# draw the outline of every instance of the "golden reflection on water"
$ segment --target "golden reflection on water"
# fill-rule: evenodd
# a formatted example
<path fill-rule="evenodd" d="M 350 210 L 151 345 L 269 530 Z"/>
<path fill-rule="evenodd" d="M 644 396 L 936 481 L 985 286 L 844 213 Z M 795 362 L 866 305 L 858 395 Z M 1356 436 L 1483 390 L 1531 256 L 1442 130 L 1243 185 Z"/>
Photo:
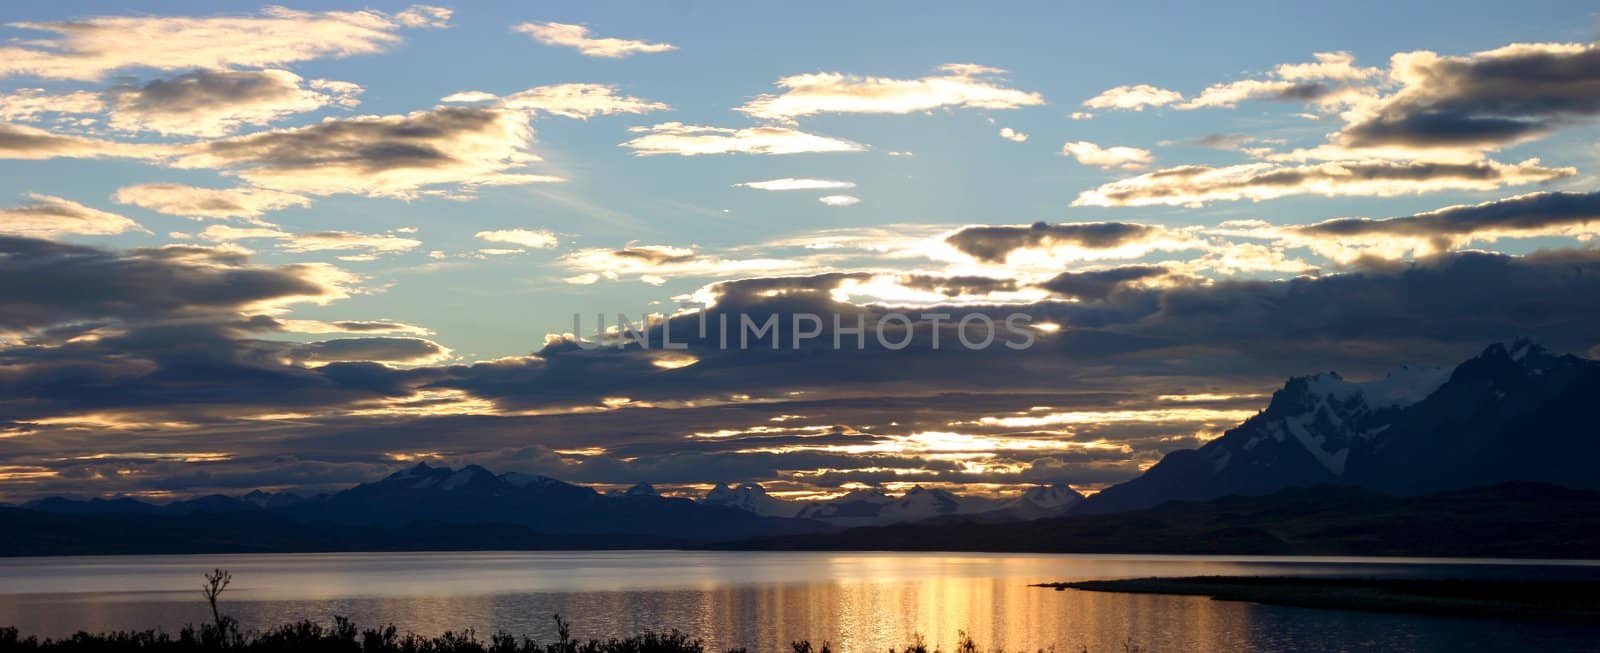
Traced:
<path fill-rule="evenodd" d="M 221 603 L 247 627 L 260 628 L 305 618 L 328 622 L 333 615 L 349 616 L 364 628 L 389 624 L 426 635 L 472 628 L 482 637 L 499 630 L 550 641 L 556 636 L 551 614 L 566 616 L 578 637 L 604 637 L 675 628 L 706 640 L 710 651 L 745 645 L 753 651 L 782 651 L 794 640 L 828 641 L 841 653 L 902 648 L 918 635 L 949 652 L 964 630 L 986 650 L 1122 651 L 1126 641 L 1150 651 L 1224 652 L 1249 650 L 1438 651 L 1517 649 L 1540 640 L 1544 651 L 1582 650 L 1600 634 L 1595 628 L 1573 632 L 1537 625 L 1487 625 L 1461 620 L 1274 608 L 1200 598 L 1063 591 L 1032 587 L 1030 583 L 1090 578 L 1168 575 L 1330 573 L 1369 575 L 1416 572 L 1428 566 L 1323 560 L 1274 561 L 1080 556 L 851 553 L 592 552 L 588 553 L 322 554 L 291 556 L 184 556 L 0 560 L 0 626 L 14 624 L 27 633 L 61 637 L 76 630 L 176 628 L 208 618 L 196 589 L 199 569 L 231 567 L 237 580 Z M 1354 634 L 1362 644 L 1345 646 Z"/>

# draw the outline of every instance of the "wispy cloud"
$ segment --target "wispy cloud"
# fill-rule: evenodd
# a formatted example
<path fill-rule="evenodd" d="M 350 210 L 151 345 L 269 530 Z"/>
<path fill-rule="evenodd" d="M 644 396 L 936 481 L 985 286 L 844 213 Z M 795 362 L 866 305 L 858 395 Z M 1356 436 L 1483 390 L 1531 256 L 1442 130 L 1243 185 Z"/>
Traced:
<path fill-rule="evenodd" d="M 528 35 L 541 43 L 548 45 L 574 48 L 586 56 L 606 58 L 621 58 L 639 54 L 659 53 L 677 50 L 676 46 L 665 43 L 654 43 L 638 40 L 593 36 L 591 30 L 583 25 L 548 22 L 531 22 L 515 25 L 514 30 Z"/>
<path fill-rule="evenodd" d="M 547 249 L 555 247 L 559 244 L 559 238 L 552 231 L 541 229 L 534 230 L 517 228 L 497 230 L 480 231 L 475 234 L 476 238 L 486 241 L 511 244 L 526 248 L 537 249 Z"/>
<path fill-rule="evenodd" d="M 394 15 L 371 10 L 311 12 L 272 6 L 255 15 L 195 17 L 169 16 L 100 16 L 64 22 L 18 22 L 13 27 L 53 33 L 56 38 L 0 48 L 0 76 L 35 75 L 40 77 L 96 80 L 113 71 L 138 67 L 169 70 L 275 66 L 323 58 L 378 53 L 398 45 L 402 29 L 444 27 L 449 21 L 451 10 L 419 4 Z"/>
<path fill-rule="evenodd" d="M 139 224 L 121 215 L 91 208 L 70 200 L 54 196 L 34 193 L 28 195 L 29 202 L 19 206 L 0 209 L 0 233 L 40 238 L 51 238 L 64 235 L 112 235 L 132 231 L 145 231 Z"/>
<path fill-rule="evenodd" d="M 778 80 L 777 85 L 785 89 L 782 93 L 761 95 L 736 109 L 752 116 L 770 120 L 791 121 L 795 118 L 824 113 L 902 114 L 944 108 L 1014 109 L 1046 104 L 1040 93 L 1017 90 L 1001 85 L 999 76 L 1004 70 L 972 64 L 946 64 L 939 69 L 942 74 L 914 79 L 900 79 L 825 72 L 790 76 Z"/>
<path fill-rule="evenodd" d="M 1084 101 L 1083 106 L 1095 109 L 1108 109 L 1141 111 L 1147 107 L 1160 107 L 1182 101 L 1184 96 L 1177 92 L 1145 84 L 1114 87 Z"/>
<path fill-rule="evenodd" d="M 190 218 L 257 218 L 269 212 L 291 207 L 308 207 L 311 203 L 310 199 L 300 195 L 257 188 L 239 188 L 215 189 L 168 183 L 150 183 L 119 188 L 112 196 L 115 202 L 137 206 L 160 213 Z"/>
<path fill-rule="evenodd" d="M 1161 205 L 1195 206 L 1215 201 L 1266 200 L 1295 195 L 1354 196 L 1384 197 L 1447 190 L 1488 190 L 1501 187 L 1543 182 L 1577 175 L 1576 169 L 1542 167 L 1535 158 L 1514 165 L 1490 161 L 1464 163 L 1397 162 L 1380 160 L 1297 166 L 1258 163 L 1221 167 L 1193 165 L 1165 169 L 1109 183 L 1080 193 L 1072 206 L 1138 206 Z"/>
<path fill-rule="evenodd" d="M 768 180 L 747 182 L 735 184 L 732 186 L 771 191 L 848 189 L 856 186 L 855 182 L 822 179 L 802 178 L 782 178 Z"/>
<path fill-rule="evenodd" d="M 587 119 L 596 115 L 639 114 L 670 109 L 670 105 L 621 94 L 616 86 L 590 83 L 567 83 L 532 88 L 503 97 L 480 91 L 471 91 L 453 94 L 442 99 L 446 103 L 472 103 L 489 102 L 501 108 L 537 114 L 541 113 L 576 119 Z"/>
<path fill-rule="evenodd" d="M 691 125 L 678 122 L 669 122 L 646 127 L 632 127 L 631 132 L 644 134 L 621 144 L 641 156 L 668 154 L 686 156 L 739 153 L 772 155 L 825 152 L 854 152 L 867 150 L 866 146 L 852 141 L 813 134 L 786 127 L 765 126 L 741 128 L 725 128 Z"/>

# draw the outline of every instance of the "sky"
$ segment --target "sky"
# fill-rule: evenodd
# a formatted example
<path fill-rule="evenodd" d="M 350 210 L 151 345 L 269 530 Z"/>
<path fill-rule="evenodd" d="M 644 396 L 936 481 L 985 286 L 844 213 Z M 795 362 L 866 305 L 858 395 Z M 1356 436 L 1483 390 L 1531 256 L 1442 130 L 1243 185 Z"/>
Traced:
<path fill-rule="evenodd" d="M 1527 336 L 1579 356 L 1599 353 L 1600 229 L 1600 50 L 1589 3 L 1393 3 L 1162 5 L 823 3 L 802 11 L 761 3 L 315 4 L 163 3 L 150 9 L 64 1 L 0 7 L 0 502 L 57 494 L 170 498 L 259 488 L 315 493 L 373 479 L 418 460 L 535 473 L 611 489 L 647 481 L 669 492 L 700 493 L 717 483 L 758 482 L 784 497 L 819 498 L 866 486 L 898 491 L 917 485 L 1001 495 L 1046 482 L 1090 491 L 1132 477 L 1170 451 L 1199 445 L 1258 411 L 1287 377 L 1336 370 L 1352 379 L 1374 378 L 1401 364 L 1450 366 L 1492 342 Z M 916 321 L 910 347 L 832 347 L 832 327 L 798 347 L 723 349 L 701 317 L 778 316 L 786 340 L 796 312 L 874 323 L 885 314 L 1028 315 L 1028 349 L 950 347 L 953 325 Z M 666 328 L 683 351 L 629 343 L 589 350 L 597 314 Z"/>

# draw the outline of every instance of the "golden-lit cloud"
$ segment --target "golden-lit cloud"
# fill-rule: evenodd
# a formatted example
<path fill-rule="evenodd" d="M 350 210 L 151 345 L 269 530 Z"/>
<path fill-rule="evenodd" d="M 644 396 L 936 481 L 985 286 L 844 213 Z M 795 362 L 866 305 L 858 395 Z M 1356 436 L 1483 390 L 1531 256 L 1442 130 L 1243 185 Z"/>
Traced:
<path fill-rule="evenodd" d="M 145 231 L 140 225 L 124 216 L 88 207 L 76 202 L 55 196 L 34 193 L 27 195 L 30 201 L 23 205 L 7 208 L 0 208 L 0 233 L 40 238 L 52 238 L 64 235 L 112 235 L 132 231 Z"/>
<path fill-rule="evenodd" d="M 590 83 L 567 83 L 532 88 L 503 97 L 480 91 L 470 91 L 453 94 L 442 99 L 446 103 L 491 103 L 499 107 L 536 115 L 541 113 L 576 119 L 587 119 L 596 115 L 640 114 L 671 109 L 670 105 L 621 94 L 616 86 Z"/>
<path fill-rule="evenodd" d="M 1451 206 L 1408 216 L 1377 219 L 1352 217 L 1338 218 L 1305 225 L 1276 225 L 1260 221 L 1238 221 L 1222 224 L 1212 232 L 1229 236 L 1275 240 L 1282 247 L 1304 247 L 1336 262 L 1349 263 L 1369 257 L 1397 260 L 1409 257 L 1435 255 L 1481 243 L 1493 243 L 1503 239 L 1561 237 L 1588 241 L 1600 236 L 1600 193 L 1537 192 L 1477 204 Z"/>
<path fill-rule="evenodd" d="M 196 17 L 139 15 L 131 16 L 99 16 L 68 21 L 12 23 L 12 27 L 54 34 L 50 38 L 22 41 L 20 45 L 0 47 L 0 76 L 33 75 L 39 77 L 96 80 L 113 71 L 138 67 L 165 70 L 201 69 L 218 70 L 239 67 L 270 67 L 316 59 L 383 52 L 401 43 L 401 29 L 445 27 L 452 11 L 419 4 L 394 15 L 371 10 L 310 12 L 271 6 L 254 15 Z"/>
<path fill-rule="evenodd" d="M 1321 52 L 1314 55 L 1316 61 L 1296 64 L 1281 64 L 1275 67 L 1271 79 L 1249 79 L 1211 85 L 1194 98 L 1175 105 L 1180 111 L 1207 108 L 1233 108 L 1243 101 L 1260 99 L 1306 103 L 1323 110 L 1334 110 L 1375 101 L 1379 90 L 1371 81 L 1382 74 L 1381 69 L 1357 67 L 1353 54 L 1346 52 Z"/>
<path fill-rule="evenodd" d="M 188 146 L 174 162 L 177 167 L 223 170 L 257 186 L 285 192 L 324 195 L 344 193 L 374 196 L 410 198 L 433 193 L 467 192 L 482 185 L 514 185 L 559 181 L 559 177 L 525 172 L 523 167 L 540 159 L 531 150 L 535 135 L 523 112 L 481 107 L 443 107 L 401 115 L 365 116 L 328 120 L 307 126 L 261 132 Z"/>
<path fill-rule="evenodd" d="M 310 207 L 310 199 L 296 194 L 249 187 L 221 189 L 204 188 L 172 183 L 151 183 L 119 188 L 111 198 L 119 203 L 132 205 L 165 214 L 197 219 L 258 218 L 266 213 L 290 207 Z"/>
<path fill-rule="evenodd" d="M 282 231 L 272 226 L 258 226 L 239 228 L 226 225 L 211 225 L 201 232 L 200 237 L 215 242 L 231 242 L 245 240 L 262 239 L 278 241 L 278 247 L 285 251 L 300 253 L 330 251 L 338 252 L 355 251 L 375 255 L 401 253 L 413 250 L 421 245 L 421 241 L 407 237 L 390 234 L 365 234 L 342 231 L 327 231 L 296 234 Z"/>
<path fill-rule="evenodd" d="M 169 79 L 159 79 L 140 85 L 118 85 L 106 92 L 110 127 L 129 132 L 148 131 L 168 135 L 215 137 L 235 132 L 242 127 L 265 125 L 287 116 L 333 106 L 349 108 L 359 104 L 360 86 L 347 82 L 312 80 L 308 83 L 296 74 L 282 70 L 238 71 L 200 70 Z"/>
<path fill-rule="evenodd" d="M 1108 168 L 1117 168 L 1127 170 L 1143 168 L 1154 160 L 1150 151 L 1134 147 L 1122 146 L 1103 147 L 1088 141 L 1076 141 L 1063 144 L 1062 154 L 1076 159 L 1080 164 Z"/>
<path fill-rule="evenodd" d="M 630 277 L 650 283 L 660 279 L 690 277 L 741 276 L 755 274 L 788 274 L 815 270 L 816 266 L 806 261 L 773 257 L 733 258 L 700 254 L 691 248 L 650 245 L 632 245 L 619 249 L 592 248 L 576 250 L 561 257 L 561 263 L 576 274 L 567 282 L 584 286 L 602 279 L 616 279 Z"/>
<path fill-rule="evenodd" d="M 103 110 L 104 104 L 100 94 L 88 91 L 75 91 L 63 93 L 51 93 L 39 88 L 23 88 L 6 93 L 0 93 L 0 121 L 33 121 L 46 114 L 86 114 L 97 113 Z"/>
<path fill-rule="evenodd" d="M 20 160 L 41 160 L 57 158 L 124 158 L 142 160 L 158 160 L 175 153 L 174 147 L 159 144 L 139 143 L 122 143 L 91 137 L 61 134 L 30 126 L 11 123 L 0 123 L 0 158 Z"/>
<path fill-rule="evenodd" d="M 1020 132 L 1010 127 L 1002 127 L 998 134 L 1003 139 L 1019 143 L 1026 142 L 1030 136 L 1026 133 Z"/>
<path fill-rule="evenodd" d="M 789 76 L 778 80 L 777 85 L 785 89 L 782 93 L 761 95 L 737 109 L 758 118 L 788 122 L 800 117 L 827 113 L 903 114 L 943 108 L 978 108 L 1000 110 L 1042 105 L 1046 103 L 1039 93 L 1019 90 L 1000 85 L 1003 70 L 974 64 L 947 64 L 938 68 L 941 74 L 913 79 L 900 79 L 824 72 Z"/>
<path fill-rule="evenodd" d="M 513 30 L 525 34 L 546 45 L 574 48 L 586 56 L 605 58 L 621 58 L 639 54 L 649 54 L 673 51 L 677 49 L 675 45 L 609 37 L 596 37 L 587 26 L 554 22 L 529 22 L 516 25 Z"/>
<path fill-rule="evenodd" d="M 632 149 L 637 156 L 670 154 L 684 156 L 739 153 L 771 155 L 828 152 L 855 152 L 867 150 L 866 146 L 852 141 L 817 135 L 785 127 L 764 126 L 735 129 L 692 125 L 676 122 L 669 122 L 646 127 L 632 127 L 629 131 L 643 135 L 622 143 L 622 147 Z"/>
<path fill-rule="evenodd" d="M 537 249 L 547 249 L 555 247 L 560 243 L 556 234 L 548 230 L 515 228 L 511 229 L 480 231 L 475 234 L 476 238 L 491 242 L 513 244 L 524 248 Z"/>
<path fill-rule="evenodd" d="M 1108 183 L 1080 194 L 1072 206 L 1139 206 L 1162 205 L 1197 206 L 1213 201 L 1268 200 L 1294 195 L 1367 196 L 1385 197 L 1448 190 L 1491 190 L 1499 187 L 1544 182 L 1577 175 L 1576 169 L 1543 167 L 1537 158 L 1514 164 L 1504 164 L 1492 161 L 1464 163 L 1402 162 L 1378 160 L 1295 166 L 1257 163 L 1220 167 L 1193 165 L 1165 169 Z"/>
<path fill-rule="evenodd" d="M 1177 92 L 1144 84 L 1113 87 L 1083 102 L 1083 106 L 1094 109 L 1142 111 L 1145 107 L 1160 107 L 1182 101 L 1184 96 Z"/>

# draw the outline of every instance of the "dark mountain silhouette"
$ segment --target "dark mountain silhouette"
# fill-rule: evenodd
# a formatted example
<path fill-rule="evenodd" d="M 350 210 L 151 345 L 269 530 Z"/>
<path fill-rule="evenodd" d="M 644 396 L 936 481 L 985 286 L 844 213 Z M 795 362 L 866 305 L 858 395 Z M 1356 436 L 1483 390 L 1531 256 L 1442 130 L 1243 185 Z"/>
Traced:
<path fill-rule="evenodd" d="M 1600 459 L 1600 431 L 1594 420 L 1592 401 L 1600 395 L 1600 363 L 1570 355 L 1556 356 L 1525 340 L 1508 345 L 1494 344 L 1450 372 L 1420 368 L 1403 368 L 1383 379 L 1364 383 L 1351 383 L 1332 373 L 1291 379 L 1262 412 L 1199 449 L 1173 452 L 1139 477 L 1103 490 L 1072 510 L 1079 514 L 1099 514 L 1151 507 L 1170 500 L 1198 500 L 1234 494 L 1260 495 L 1287 487 L 1320 484 L 1350 485 L 1403 494 L 1415 494 L 1508 481 L 1540 481 L 1581 488 L 1600 488 L 1593 462 Z"/>
<path fill-rule="evenodd" d="M 671 538 L 689 541 L 708 541 L 736 537 L 821 531 L 825 526 L 815 522 L 762 516 L 729 507 L 699 504 L 688 499 L 664 497 L 635 488 L 622 496 L 606 496 L 589 488 L 538 476 L 512 474 L 498 475 L 472 464 L 458 470 L 421 464 L 383 479 L 323 497 L 291 504 L 277 512 L 304 520 L 363 525 L 384 525 L 419 520 L 472 524 L 491 523 L 522 525 L 544 533 L 634 535 Z"/>
<path fill-rule="evenodd" d="M 1266 496 L 1232 496 L 1201 502 L 1172 502 L 1141 510 L 1105 515 L 1071 515 L 1027 522 L 985 523 L 977 516 L 946 518 L 930 522 L 854 528 L 838 533 L 777 537 L 722 544 L 715 548 L 747 550 L 882 550 L 1170 554 L 1343 555 L 1563 558 L 1591 558 L 1600 532 L 1600 492 L 1533 483 L 1510 483 L 1413 497 L 1392 496 L 1365 489 L 1343 486 L 1293 487 Z"/>

